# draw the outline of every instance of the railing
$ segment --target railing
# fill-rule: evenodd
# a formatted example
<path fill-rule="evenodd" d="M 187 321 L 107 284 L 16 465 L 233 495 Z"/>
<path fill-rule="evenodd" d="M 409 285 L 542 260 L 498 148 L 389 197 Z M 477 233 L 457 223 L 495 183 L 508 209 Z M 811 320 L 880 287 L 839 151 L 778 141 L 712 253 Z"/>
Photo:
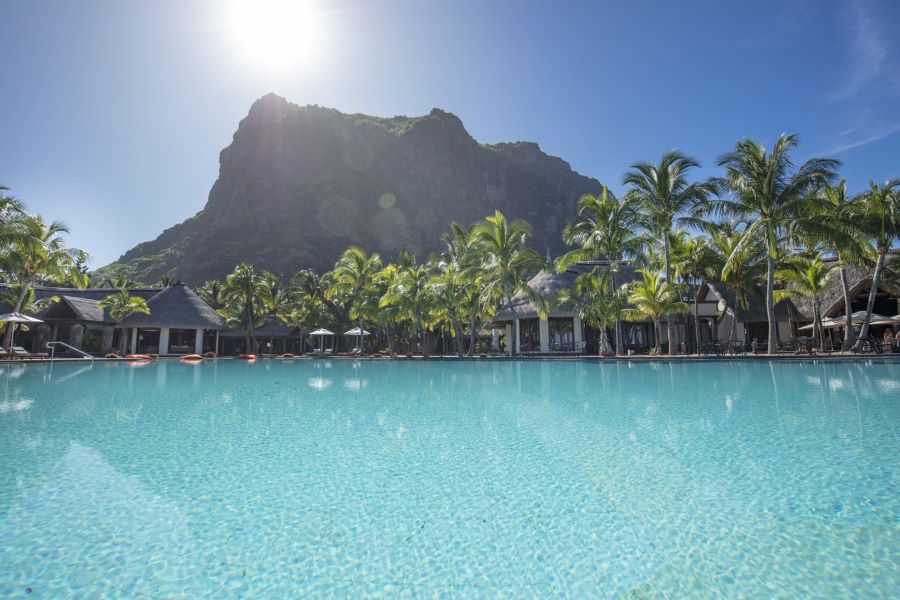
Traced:
<path fill-rule="evenodd" d="M 60 341 L 54 341 L 53 342 L 49 342 L 45 345 L 51 352 L 50 359 L 53 360 L 55 356 L 55 350 L 58 345 L 66 348 L 81 355 L 84 358 L 88 358 L 91 360 L 91 364 L 93 367 L 94 360 L 94 356 L 83 351 L 70 345 Z"/>

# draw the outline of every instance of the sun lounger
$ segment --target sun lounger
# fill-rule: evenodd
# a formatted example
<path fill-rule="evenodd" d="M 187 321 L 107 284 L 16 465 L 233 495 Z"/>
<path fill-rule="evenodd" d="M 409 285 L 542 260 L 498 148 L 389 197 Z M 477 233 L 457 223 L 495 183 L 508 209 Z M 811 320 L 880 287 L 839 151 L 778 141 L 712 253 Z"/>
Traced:
<path fill-rule="evenodd" d="M 22 347 L 18 346 L 13 346 L 10 352 L 8 352 L 4 349 L 0 350 L 0 358 L 7 359 L 23 359 L 21 360 L 46 358 L 50 355 L 46 353 L 31 353 L 27 351 Z"/>

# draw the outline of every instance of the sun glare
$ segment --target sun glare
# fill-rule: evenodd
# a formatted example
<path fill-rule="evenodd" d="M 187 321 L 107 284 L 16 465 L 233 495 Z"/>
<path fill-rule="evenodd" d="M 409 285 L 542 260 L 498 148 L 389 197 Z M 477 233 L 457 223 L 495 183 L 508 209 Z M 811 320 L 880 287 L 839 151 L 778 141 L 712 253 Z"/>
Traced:
<path fill-rule="evenodd" d="M 229 27 L 241 58 L 258 67 L 279 70 L 312 66 L 322 51 L 323 35 L 323 21 L 315 3 L 310 0 L 235 0 L 230 4 Z"/>

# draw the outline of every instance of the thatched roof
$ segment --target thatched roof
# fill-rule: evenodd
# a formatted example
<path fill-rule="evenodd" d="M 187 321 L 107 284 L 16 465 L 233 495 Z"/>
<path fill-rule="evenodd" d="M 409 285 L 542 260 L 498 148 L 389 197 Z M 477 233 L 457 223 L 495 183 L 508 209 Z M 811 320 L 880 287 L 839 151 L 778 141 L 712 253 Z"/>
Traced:
<path fill-rule="evenodd" d="M 562 273 L 558 273 L 547 270 L 542 270 L 528 281 L 528 285 L 534 289 L 550 306 L 549 317 L 573 317 L 572 311 L 559 308 L 554 304 L 560 292 L 564 289 L 573 289 L 578 275 L 592 271 L 596 268 L 607 265 L 607 261 L 587 261 L 577 263 Z M 511 319 L 538 318 L 538 313 L 523 295 L 518 294 L 512 298 L 512 307 L 505 307 L 494 316 L 492 322 L 510 321 Z M 639 280 L 640 276 L 632 266 L 621 262 L 616 277 L 616 283 L 620 285 Z"/>
<path fill-rule="evenodd" d="M 117 288 L 90 288 L 82 289 L 62 287 L 46 286 L 34 286 L 35 298 L 39 300 L 55 296 L 61 297 L 66 296 L 74 298 L 81 298 L 98 301 L 103 299 L 108 296 L 117 292 Z M 155 287 L 137 287 L 128 289 L 130 296 L 137 296 L 147 300 L 160 292 L 163 288 Z M 0 283 L 0 293 L 10 293 L 13 288 L 12 284 Z"/>
<path fill-rule="evenodd" d="M 184 284 L 177 283 L 160 291 L 148 300 L 147 304 L 150 314 L 130 314 L 121 322 L 120 327 L 159 327 L 193 329 L 224 329 L 224 319 Z"/>
<path fill-rule="evenodd" d="M 268 317 L 263 325 L 255 329 L 256 336 L 264 338 L 270 337 L 275 338 L 299 336 L 298 328 L 286 324 L 274 317 Z M 238 329 L 229 330 L 221 332 L 220 337 L 231 338 L 244 338 L 246 334 L 242 327 Z"/>
<path fill-rule="evenodd" d="M 765 299 L 765 286 L 758 287 L 755 293 L 747 294 L 747 307 L 742 307 L 738 301 L 733 288 L 720 282 L 708 282 L 706 285 L 719 301 L 724 301 L 728 307 L 733 308 L 738 321 L 742 323 L 768 322 Z M 775 304 L 775 316 L 777 321 L 790 322 L 803 322 L 812 320 L 800 312 L 792 300 L 786 299 Z"/>
<path fill-rule="evenodd" d="M 80 321 L 94 323 L 113 323 L 107 313 L 99 305 L 99 300 L 95 300 L 73 296 L 61 295 L 58 302 L 53 303 L 41 312 L 40 317 L 46 321 Z"/>

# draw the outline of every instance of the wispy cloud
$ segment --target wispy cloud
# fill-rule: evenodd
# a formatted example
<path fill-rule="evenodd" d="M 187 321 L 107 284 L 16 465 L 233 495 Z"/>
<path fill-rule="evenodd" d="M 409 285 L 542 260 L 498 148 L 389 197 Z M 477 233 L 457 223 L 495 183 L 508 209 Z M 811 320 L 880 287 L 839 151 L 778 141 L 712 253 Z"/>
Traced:
<path fill-rule="evenodd" d="M 867 145 L 888 137 L 900 131 L 900 121 L 895 123 L 863 129 L 859 128 L 845 131 L 839 136 L 844 141 L 838 141 L 836 145 L 823 153 L 826 155 L 836 155 L 845 151 Z"/>
<path fill-rule="evenodd" d="M 833 92 L 832 97 L 836 99 L 845 99 L 856 95 L 885 72 L 889 56 L 889 50 L 880 24 L 872 14 L 871 8 L 866 0 L 855 0 L 848 5 L 849 43 L 851 65 L 847 76 L 840 86 Z M 894 88 L 900 76 L 895 75 L 891 84 Z"/>

